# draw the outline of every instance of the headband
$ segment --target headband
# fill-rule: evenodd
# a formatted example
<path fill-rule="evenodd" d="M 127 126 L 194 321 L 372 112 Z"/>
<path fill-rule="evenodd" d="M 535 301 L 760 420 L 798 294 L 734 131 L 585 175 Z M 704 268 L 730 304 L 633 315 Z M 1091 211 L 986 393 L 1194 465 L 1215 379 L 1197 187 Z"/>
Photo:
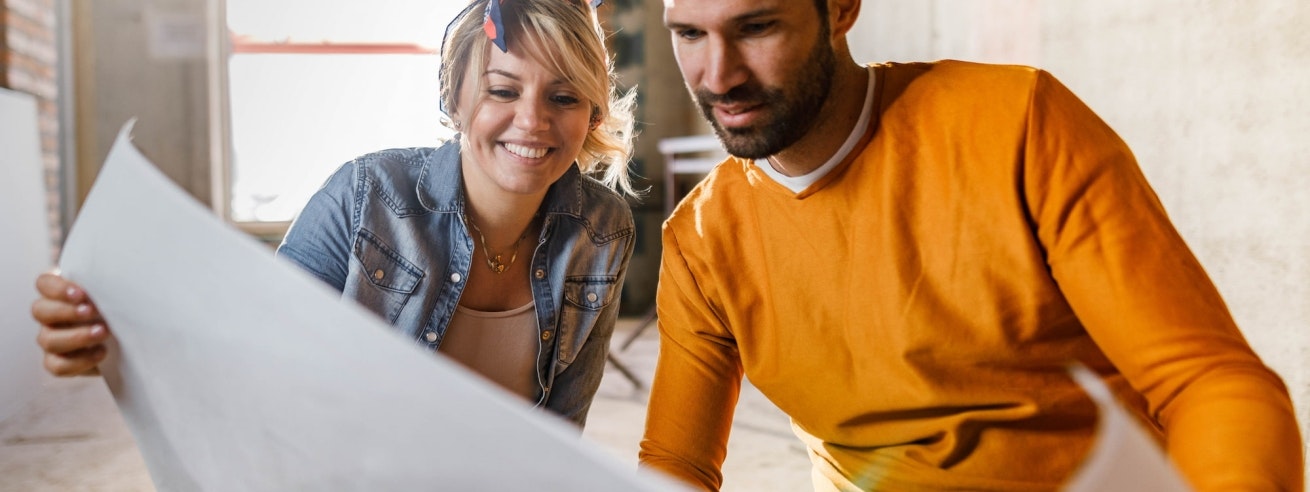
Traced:
<path fill-rule="evenodd" d="M 506 41 L 500 6 L 506 0 L 485 0 L 483 29 L 490 41 L 504 53 L 507 53 L 508 46 Z M 441 53 L 445 53 L 446 44 L 451 33 L 461 20 L 471 12 L 482 1 L 476 0 L 471 2 L 458 14 L 453 18 L 446 28 L 442 40 Z M 605 0 L 586 0 L 592 9 L 599 7 Z M 440 110 L 446 114 L 444 98 L 439 102 Z"/>
<path fill-rule="evenodd" d="M 484 10 L 484 20 L 483 29 L 488 37 L 503 53 L 507 51 L 507 46 L 501 13 L 500 5 L 505 0 L 487 0 L 487 4 Z M 600 6 L 604 0 L 589 0 L 590 7 L 594 9 Z M 470 8 L 477 3 L 475 2 Z"/>

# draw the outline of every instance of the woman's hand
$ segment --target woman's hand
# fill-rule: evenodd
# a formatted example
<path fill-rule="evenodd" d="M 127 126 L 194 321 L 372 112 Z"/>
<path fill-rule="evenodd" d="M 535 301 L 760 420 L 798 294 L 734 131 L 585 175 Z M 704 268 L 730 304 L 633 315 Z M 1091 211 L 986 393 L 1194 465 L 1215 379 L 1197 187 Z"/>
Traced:
<path fill-rule="evenodd" d="M 107 352 L 104 342 L 112 336 L 98 310 L 81 287 L 53 273 L 44 273 L 37 278 L 36 287 L 40 297 L 32 304 L 32 317 L 42 325 L 36 341 L 45 351 L 44 366 L 47 371 L 57 376 L 94 375 L 98 373 L 97 365 L 103 360 Z"/>

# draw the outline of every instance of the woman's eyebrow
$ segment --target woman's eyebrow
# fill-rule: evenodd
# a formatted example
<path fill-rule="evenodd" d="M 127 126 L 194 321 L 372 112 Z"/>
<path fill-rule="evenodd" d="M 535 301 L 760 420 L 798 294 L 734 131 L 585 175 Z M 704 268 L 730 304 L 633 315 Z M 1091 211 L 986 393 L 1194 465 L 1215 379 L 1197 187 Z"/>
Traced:
<path fill-rule="evenodd" d="M 521 80 L 517 75 L 507 71 L 499 69 L 489 69 L 483 74 L 486 75 L 495 74 L 499 75 L 515 80 Z"/>
<path fill-rule="evenodd" d="M 488 75 L 495 74 L 517 81 L 521 80 L 519 76 L 510 72 L 500 69 L 488 69 L 483 75 Z M 558 78 L 550 82 L 550 86 L 569 85 L 573 84 L 569 80 L 562 78 Z"/>

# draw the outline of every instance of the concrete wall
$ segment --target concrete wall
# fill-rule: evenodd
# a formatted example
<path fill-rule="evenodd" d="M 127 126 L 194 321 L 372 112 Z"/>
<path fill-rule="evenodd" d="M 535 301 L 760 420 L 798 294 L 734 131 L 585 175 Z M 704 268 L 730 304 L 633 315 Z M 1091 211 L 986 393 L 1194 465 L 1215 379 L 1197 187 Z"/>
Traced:
<path fill-rule="evenodd" d="M 1093 2 L 1044 2 L 1037 0 L 864 0 L 856 32 L 850 37 L 858 61 L 959 59 L 1030 64 L 1048 69 L 1084 99 L 1127 140 L 1178 228 L 1220 289 L 1249 342 L 1271 367 L 1282 375 L 1294 398 L 1303 435 L 1310 426 L 1310 220 L 1304 216 L 1310 205 L 1310 81 L 1310 3 L 1294 0 L 1239 3 L 1216 0 L 1101 0 Z"/>

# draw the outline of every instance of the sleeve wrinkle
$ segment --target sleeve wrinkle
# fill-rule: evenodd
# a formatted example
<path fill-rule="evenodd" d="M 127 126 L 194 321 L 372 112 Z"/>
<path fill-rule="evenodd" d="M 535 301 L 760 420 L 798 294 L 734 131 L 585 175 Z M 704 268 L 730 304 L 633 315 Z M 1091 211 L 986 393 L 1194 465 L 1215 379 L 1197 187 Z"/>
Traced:
<path fill-rule="evenodd" d="M 1168 392 L 1157 404 L 1153 404 L 1152 418 L 1158 422 L 1163 422 L 1171 412 L 1176 411 L 1174 403 L 1181 400 L 1187 402 L 1187 396 L 1193 393 L 1205 393 L 1205 389 L 1219 389 L 1232 398 L 1239 398 L 1244 394 L 1248 395 L 1261 392 L 1258 388 L 1263 386 L 1271 390 L 1282 393 L 1286 392 L 1286 385 L 1279 376 L 1258 361 L 1227 361 L 1191 371 Z M 1246 382 L 1234 393 L 1234 389 L 1225 387 L 1224 383 L 1235 380 Z M 1209 405 L 1217 402 L 1210 400 L 1195 403 Z"/>

